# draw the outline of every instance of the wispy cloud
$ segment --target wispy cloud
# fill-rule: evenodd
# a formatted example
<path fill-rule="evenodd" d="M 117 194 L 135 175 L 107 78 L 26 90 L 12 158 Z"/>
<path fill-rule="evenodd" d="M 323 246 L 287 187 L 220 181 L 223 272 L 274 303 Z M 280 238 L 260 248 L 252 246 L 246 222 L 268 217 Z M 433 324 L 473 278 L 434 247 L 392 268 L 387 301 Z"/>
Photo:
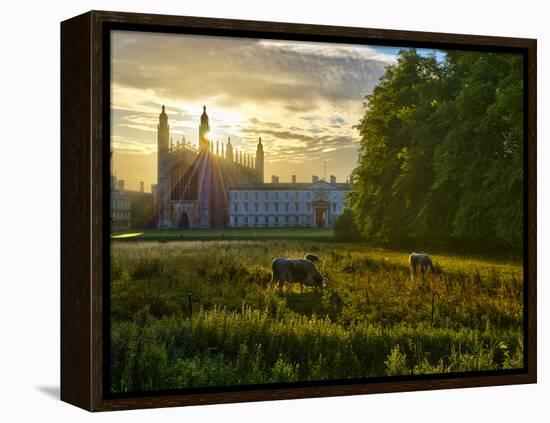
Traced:
<path fill-rule="evenodd" d="M 134 139 L 119 135 L 111 135 L 111 145 L 113 149 L 123 152 L 127 154 L 149 154 L 157 152 L 157 147 L 156 143 L 147 143 L 134 140 Z"/>
<path fill-rule="evenodd" d="M 112 97 L 113 147 L 126 154 L 114 164 L 121 167 L 123 161 L 142 154 L 152 159 L 151 153 L 156 152 L 156 127 L 161 104 L 166 105 L 173 139 L 184 137 L 191 142 L 197 141 L 199 117 L 204 104 L 208 107 L 213 140 L 224 141 L 230 136 L 234 146 L 243 152 L 254 153 L 258 137 L 262 137 L 266 154 L 266 172 L 280 175 L 282 180 L 289 179 L 291 174 L 298 174 L 299 179 L 309 178 L 325 160 L 329 160 L 332 172 L 342 179 L 348 176 L 355 164 L 358 138 L 353 126 L 363 113 L 362 102 L 365 95 L 370 93 L 387 66 L 395 62 L 395 55 L 369 46 L 181 35 L 115 31 L 112 40 Z"/>

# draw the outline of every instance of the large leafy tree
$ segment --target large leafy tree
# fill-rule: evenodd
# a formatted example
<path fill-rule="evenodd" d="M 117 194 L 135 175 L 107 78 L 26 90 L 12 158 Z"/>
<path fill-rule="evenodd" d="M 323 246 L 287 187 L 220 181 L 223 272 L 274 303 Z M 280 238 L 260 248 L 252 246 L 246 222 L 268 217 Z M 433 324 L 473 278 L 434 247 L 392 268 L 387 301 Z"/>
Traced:
<path fill-rule="evenodd" d="M 354 191 L 351 197 L 357 223 L 364 235 L 372 239 L 398 241 L 411 239 L 451 243 L 456 242 L 492 246 L 521 247 L 522 231 L 523 81 L 521 56 L 482 52 L 448 52 L 443 59 L 419 54 L 413 49 L 401 51 L 395 65 L 389 66 L 372 94 L 365 98 L 365 113 L 357 127 L 361 136 L 360 163 L 353 173 Z"/>

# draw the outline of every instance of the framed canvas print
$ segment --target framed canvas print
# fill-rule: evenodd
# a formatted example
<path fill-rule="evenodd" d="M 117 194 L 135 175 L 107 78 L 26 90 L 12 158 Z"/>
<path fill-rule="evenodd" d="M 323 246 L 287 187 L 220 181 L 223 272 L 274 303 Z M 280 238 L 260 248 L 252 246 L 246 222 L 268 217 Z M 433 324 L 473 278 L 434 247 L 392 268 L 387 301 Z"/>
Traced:
<path fill-rule="evenodd" d="M 536 380 L 536 40 L 93 11 L 61 23 L 61 190 L 62 196 L 61 399 L 91 411 L 530 383 Z"/>

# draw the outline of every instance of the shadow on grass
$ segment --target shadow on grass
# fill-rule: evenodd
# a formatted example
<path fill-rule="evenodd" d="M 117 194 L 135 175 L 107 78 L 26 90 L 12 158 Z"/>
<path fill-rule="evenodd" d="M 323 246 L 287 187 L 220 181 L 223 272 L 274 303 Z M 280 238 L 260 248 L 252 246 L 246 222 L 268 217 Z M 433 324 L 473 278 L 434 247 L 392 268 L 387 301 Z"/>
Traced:
<path fill-rule="evenodd" d="M 285 293 L 286 302 L 289 309 L 297 313 L 309 316 L 313 314 L 318 314 L 320 310 L 321 306 L 322 293 L 318 291 L 305 291 L 301 293 L 299 292 L 293 292 Z"/>

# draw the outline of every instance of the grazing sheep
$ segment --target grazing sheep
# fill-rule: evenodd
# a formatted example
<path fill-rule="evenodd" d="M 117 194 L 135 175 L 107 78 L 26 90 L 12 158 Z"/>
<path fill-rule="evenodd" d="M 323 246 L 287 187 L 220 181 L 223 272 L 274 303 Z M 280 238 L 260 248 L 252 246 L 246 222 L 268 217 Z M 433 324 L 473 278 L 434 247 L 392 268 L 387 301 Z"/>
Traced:
<path fill-rule="evenodd" d="M 273 284 L 278 284 L 279 290 L 282 291 L 285 283 L 299 283 L 301 292 L 303 289 L 303 285 L 321 288 L 322 289 L 326 284 L 326 279 L 322 277 L 322 276 L 311 261 L 303 259 L 275 258 L 272 263 L 272 277 L 267 289 L 270 289 Z"/>
<path fill-rule="evenodd" d="M 311 262 L 315 262 L 320 261 L 320 257 L 315 254 L 311 253 L 307 253 L 304 258 L 307 260 Z"/>
<path fill-rule="evenodd" d="M 426 273 L 429 269 L 433 273 L 435 273 L 435 267 L 431 259 L 427 254 L 423 253 L 419 253 L 413 252 L 409 257 L 409 267 L 412 279 L 417 275 Z"/>

